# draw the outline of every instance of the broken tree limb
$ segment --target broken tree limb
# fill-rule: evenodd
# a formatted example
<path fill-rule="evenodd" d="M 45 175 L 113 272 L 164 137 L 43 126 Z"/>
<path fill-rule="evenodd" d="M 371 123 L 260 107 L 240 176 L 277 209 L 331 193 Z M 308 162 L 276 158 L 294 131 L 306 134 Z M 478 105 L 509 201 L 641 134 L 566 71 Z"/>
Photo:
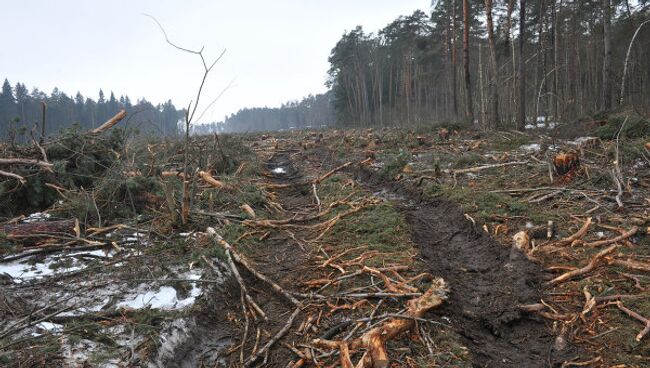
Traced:
<path fill-rule="evenodd" d="M 111 128 L 122 120 L 127 114 L 126 112 L 123 108 L 122 110 L 100 126 L 90 131 L 91 134 L 99 134 Z"/>
<path fill-rule="evenodd" d="M 647 333 L 650 332 L 650 320 L 631 310 L 624 306 L 620 300 L 615 303 L 618 308 L 629 316 L 645 324 L 644 329 L 639 332 L 635 339 L 639 343 Z"/>
<path fill-rule="evenodd" d="M 556 285 L 564 282 L 569 280 L 573 278 L 587 273 L 593 270 L 597 267 L 603 262 L 603 258 L 615 251 L 621 245 L 614 245 L 610 247 L 603 250 L 594 256 L 589 263 L 585 266 L 581 268 L 567 272 L 563 274 L 548 282 L 549 285 Z"/>
<path fill-rule="evenodd" d="M 287 333 L 293 324 L 295 319 L 301 310 L 301 307 L 296 307 L 285 324 L 282 329 L 275 334 L 265 345 L 252 355 L 244 365 L 244 367 L 250 367 L 256 362 L 259 357 L 263 355 L 280 339 Z"/>
<path fill-rule="evenodd" d="M 524 165 L 530 163 L 527 161 L 514 161 L 516 162 L 511 162 L 496 164 L 485 165 L 476 167 L 461 169 L 448 169 L 443 171 L 446 173 L 455 175 L 460 174 L 469 173 L 473 173 L 488 169 L 504 167 L 518 165 Z"/>
<path fill-rule="evenodd" d="M 212 238 L 225 250 L 228 250 L 235 261 L 243 266 L 256 277 L 260 280 L 268 284 L 273 289 L 287 298 L 292 303 L 298 307 L 301 303 L 292 295 L 266 276 L 255 270 L 245 258 L 237 253 L 228 242 L 227 242 L 218 234 L 214 228 L 209 227 L 206 232 Z"/>
<path fill-rule="evenodd" d="M 624 260 L 616 259 L 611 263 L 617 266 L 623 267 L 640 271 L 650 272 L 650 263 L 646 263 L 632 260 Z"/>
<path fill-rule="evenodd" d="M 26 183 L 26 179 L 23 177 L 17 174 L 0 170 L 0 176 L 2 176 L 12 178 L 18 180 L 21 184 L 25 184 Z"/>
<path fill-rule="evenodd" d="M 39 166 L 48 170 L 52 168 L 53 164 L 46 161 L 38 160 L 34 159 L 12 158 L 0 158 L 0 165 L 30 165 Z"/>
<path fill-rule="evenodd" d="M 226 185 L 222 182 L 218 180 L 213 178 L 211 174 L 205 171 L 199 171 L 198 174 L 206 183 L 217 189 L 222 189 L 226 188 Z"/>
<path fill-rule="evenodd" d="M 435 278 L 430 287 L 424 295 L 408 301 L 408 306 L 403 318 L 393 318 L 372 329 L 365 333 L 360 337 L 347 343 L 350 349 L 354 350 L 361 349 L 365 349 L 366 353 L 356 367 L 367 368 L 384 368 L 389 366 L 389 361 L 385 343 L 394 338 L 400 334 L 410 330 L 415 326 L 415 319 L 421 318 L 428 311 L 441 305 L 447 298 L 448 289 L 444 280 L 440 278 Z M 316 339 L 312 342 L 315 346 L 326 349 L 340 349 L 343 341 L 336 341 L 320 339 Z M 352 362 L 345 361 L 340 365 L 347 366 Z M 342 355 L 346 355 L 344 351 Z"/>
<path fill-rule="evenodd" d="M 331 170 L 325 174 L 313 181 L 313 184 L 318 184 L 332 175 L 341 170 L 353 164 L 353 162 L 348 162 Z"/>
<path fill-rule="evenodd" d="M 238 270 L 232 259 L 229 249 L 225 251 L 228 265 L 232 272 L 240 287 L 243 298 L 255 311 L 258 314 L 265 320 L 267 320 L 267 316 L 259 306 L 250 295 Z M 213 269 L 216 270 L 216 266 L 205 256 L 201 256 L 205 263 Z"/>
<path fill-rule="evenodd" d="M 589 243 L 585 243 L 584 246 L 589 247 L 598 247 L 615 243 L 628 238 L 632 236 L 637 233 L 639 229 L 637 226 L 633 226 L 630 230 L 614 238 Z"/>
<path fill-rule="evenodd" d="M 574 241 L 579 240 L 586 234 L 592 222 L 592 218 L 590 217 L 589 216 L 583 225 L 577 232 L 570 236 L 554 243 L 553 245 L 557 246 L 566 245 L 572 244 Z"/>

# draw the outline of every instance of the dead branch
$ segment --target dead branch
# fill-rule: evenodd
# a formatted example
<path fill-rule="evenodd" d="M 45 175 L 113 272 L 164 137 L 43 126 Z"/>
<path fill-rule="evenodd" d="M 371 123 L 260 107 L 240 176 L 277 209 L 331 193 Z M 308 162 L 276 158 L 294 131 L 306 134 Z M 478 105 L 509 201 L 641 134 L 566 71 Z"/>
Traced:
<path fill-rule="evenodd" d="M 623 260 L 617 259 L 612 262 L 614 265 L 623 267 L 640 271 L 643 271 L 650 272 L 650 264 L 642 262 L 631 260 Z"/>
<path fill-rule="evenodd" d="M 473 173 L 488 169 L 504 167 L 518 165 L 525 165 L 529 163 L 528 161 L 518 161 L 514 162 L 511 162 L 496 164 L 485 165 L 471 168 L 459 169 L 449 169 L 443 171 L 446 173 L 456 175 L 456 174 Z"/>
<path fill-rule="evenodd" d="M 587 273 L 591 271 L 597 267 L 603 262 L 603 258 L 608 255 L 615 251 L 621 245 L 614 245 L 610 247 L 603 250 L 594 256 L 589 263 L 585 266 L 581 268 L 567 272 L 563 274 L 548 282 L 549 285 L 557 285 L 573 278 Z"/>
<path fill-rule="evenodd" d="M 620 310 L 624 312 L 629 316 L 645 324 L 644 330 L 643 328 L 636 337 L 636 342 L 640 342 L 647 333 L 650 332 L 650 320 L 631 310 L 624 306 L 620 300 L 615 303 Z"/>
<path fill-rule="evenodd" d="M 582 239 L 582 238 L 587 232 L 592 222 L 592 218 L 590 217 L 589 216 L 583 225 L 577 232 L 570 236 L 554 243 L 552 244 L 556 246 L 568 245 L 573 243 L 574 241 Z"/>
<path fill-rule="evenodd" d="M 32 165 L 39 166 L 45 169 L 51 169 L 54 165 L 45 161 L 32 159 L 12 158 L 0 158 L 0 165 Z"/>
<path fill-rule="evenodd" d="M 90 131 L 91 134 L 99 134 L 111 128 L 125 118 L 127 114 L 123 108 L 122 110 L 100 126 Z"/>
<path fill-rule="evenodd" d="M 244 365 L 244 367 L 249 367 L 253 365 L 257 360 L 261 356 L 265 354 L 275 343 L 285 335 L 292 326 L 295 319 L 301 310 L 300 307 L 296 307 L 282 329 L 275 334 L 265 345 L 252 355 Z"/>
<path fill-rule="evenodd" d="M 273 289 L 287 298 L 292 303 L 298 307 L 301 303 L 290 293 L 273 281 L 253 268 L 245 258 L 237 253 L 228 242 L 227 242 L 218 234 L 214 228 L 209 227 L 206 232 L 213 239 L 225 250 L 229 251 L 232 257 L 235 261 L 243 266 L 256 277 L 267 284 Z"/>
<path fill-rule="evenodd" d="M 12 178 L 18 180 L 21 184 L 25 184 L 26 183 L 26 179 L 23 177 L 17 174 L 0 170 L 0 176 L 2 176 Z"/>
<path fill-rule="evenodd" d="M 584 246 L 589 247 L 598 247 L 611 244 L 614 243 L 619 242 L 632 236 L 637 233 L 639 229 L 637 226 L 633 226 L 630 230 L 614 238 L 598 241 L 593 242 L 584 244 Z"/>
<path fill-rule="evenodd" d="M 331 170 L 325 174 L 313 181 L 313 184 L 318 184 L 327 178 L 339 171 L 353 164 L 352 162 L 348 162 Z"/>
<path fill-rule="evenodd" d="M 437 277 L 425 294 L 408 302 L 408 306 L 403 318 L 393 318 L 372 329 L 365 333 L 360 337 L 349 342 L 316 339 L 312 342 L 315 346 L 326 349 L 341 349 L 343 343 L 348 345 L 343 347 L 344 351 L 347 347 L 354 350 L 365 348 L 366 352 L 357 367 L 365 368 L 383 368 L 388 367 L 389 363 L 388 355 L 385 346 L 386 342 L 394 338 L 400 334 L 410 330 L 415 326 L 415 318 L 420 318 L 428 311 L 441 305 L 447 298 L 447 294 L 448 290 L 443 279 Z M 342 350 L 341 355 L 341 366 L 354 366 L 349 359 L 349 354 Z"/>

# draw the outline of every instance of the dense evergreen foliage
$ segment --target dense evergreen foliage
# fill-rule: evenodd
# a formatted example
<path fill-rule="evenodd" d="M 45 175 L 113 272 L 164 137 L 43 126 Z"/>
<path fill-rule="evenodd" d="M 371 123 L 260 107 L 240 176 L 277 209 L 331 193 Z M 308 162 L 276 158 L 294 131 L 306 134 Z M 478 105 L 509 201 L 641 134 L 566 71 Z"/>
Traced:
<path fill-rule="evenodd" d="M 78 124 L 80 129 L 90 129 L 100 125 L 122 109 L 126 110 L 129 116 L 125 124 L 142 132 L 148 132 L 158 135 L 175 135 L 178 131 L 178 123 L 184 114 L 184 110 L 177 110 L 170 100 L 163 104 L 154 105 L 144 99 L 140 100 L 133 104 L 128 96 L 116 97 L 112 91 L 108 98 L 100 88 L 97 101 L 87 98 L 78 93 L 73 97 L 55 88 L 49 96 L 35 87 L 30 93 L 24 84 L 18 82 L 13 88 L 9 81 L 5 78 L 0 94 L 0 134 L 18 139 L 26 134 L 35 126 L 40 126 L 35 130 L 40 133 L 40 127 L 42 116 L 42 101 L 47 105 L 45 129 L 48 135 L 57 134 L 73 124 Z"/>
<path fill-rule="evenodd" d="M 329 80 L 339 123 L 350 125 L 394 125 L 417 124 L 447 121 L 474 121 L 486 128 L 522 126 L 539 116 L 562 121 L 570 121 L 578 117 L 619 108 L 622 96 L 625 104 L 648 114 L 650 103 L 650 23 L 641 30 L 631 49 L 624 93 L 620 95 L 623 70 L 629 44 L 636 30 L 650 15 L 650 5 L 643 1 L 599 0 L 579 1 L 519 0 L 434 0 L 431 14 L 420 11 L 396 19 L 376 34 L 366 33 L 360 26 L 345 33 L 331 52 Z"/>

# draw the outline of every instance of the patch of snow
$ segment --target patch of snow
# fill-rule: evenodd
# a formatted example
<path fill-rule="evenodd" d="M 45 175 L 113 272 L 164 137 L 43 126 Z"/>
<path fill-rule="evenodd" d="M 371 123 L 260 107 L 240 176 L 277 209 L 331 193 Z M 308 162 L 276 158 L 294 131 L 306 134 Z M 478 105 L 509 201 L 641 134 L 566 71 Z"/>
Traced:
<path fill-rule="evenodd" d="M 527 222 L 526 225 L 525 225 L 527 229 L 533 228 L 534 226 L 535 225 L 531 222 Z"/>
<path fill-rule="evenodd" d="M 44 262 L 39 262 L 32 265 L 22 262 L 18 260 L 11 262 L 0 264 L 0 274 L 6 273 L 14 279 L 14 281 L 19 283 L 35 279 L 39 279 L 53 274 L 74 271 L 82 269 L 82 267 L 76 266 L 72 266 L 50 267 L 60 260 L 50 258 L 46 258 Z"/>
<path fill-rule="evenodd" d="M 25 219 L 22 222 L 26 223 L 39 222 L 47 221 L 51 216 L 49 213 L 45 213 L 37 212 L 31 214 Z"/>
<path fill-rule="evenodd" d="M 64 330 L 63 329 L 63 325 L 53 323 L 49 322 L 41 322 L 35 325 L 37 328 L 50 333 L 59 333 Z"/>
<path fill-rule="evenodd" d="M 173 287 L 167 286 L 160 287 L 157 291 L 149 290 L 142 292 L 127 300 L 117 303 L 116 307 L 121 308 L 141 309 L 147 307 L 154 309 L 162 309 L 166 310 L 177 309 L 182 309 L 192 305 L 203 290 L 195 284 L 197 283 L 191 283 L 192 288 L 188 297 L 182 299 L 178 299 L 177 292 Z M 202 277 L 200 271 L 191 271 L 181 276 L 183 278 L 193 280 L 198 280 Z M 141 283 L 140 290 L 146 290 L 146 285 Z"/>
<path fill-rule="evenodd" d="M 604 232 L 600 231 L 596 233 L 596 234 L 599 239 L 604 239 L 606 236 Z"/>
<path fill-rule="evenodd" d="M 579 137 L 573 140 L 567 141 L 567 144 L 575 146 L 580 146 L 585 143 L 590 141 L 598 139 L 597 137 L 592 137 L 589 136 L 585 137 Z"/>
<path fill-rule="evenodd" d="M 272 170 L 272 173 L 277 174 L 284 174 L 286 173 L 286 169 L 282 167 L 277 167 Z"/>
<path fill-rule="evenodd" d="M 522 150 L 528 152 L 539 152 L 541 149 L 541 145 L 537 143 L 532 143 L 534 144 L 523 145 L 519 147 L 521 151 Z"/>

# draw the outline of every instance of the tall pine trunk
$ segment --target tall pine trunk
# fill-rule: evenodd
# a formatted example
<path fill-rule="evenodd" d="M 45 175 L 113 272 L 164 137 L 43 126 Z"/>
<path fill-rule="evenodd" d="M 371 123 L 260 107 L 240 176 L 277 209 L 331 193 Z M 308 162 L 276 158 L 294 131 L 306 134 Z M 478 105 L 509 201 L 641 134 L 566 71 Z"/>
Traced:
<path fill-rule="evenodd" d="M 517 120 L 517 129 L 524 130 L 526 123 L 526 68 L 525 51 L 524 53 L 526 35 L 525 18 L 526 7 L 525 6 L 525 0 L 520 0 L 520 8 L 519 27 L 520 29 L 519 40 L 519 106 Z"/>
<path fill-rule="evenodd" d="M 463 21 L 464 25 L 463 36 L 463 58 L 464 76 L 466 91 L 466 117 L 473 123 L 474 119 L 474 115 L 472 101 L 472 93 L 470 71 L 469 39 L 469 29 L 470 25 L 469 20 L 469 0 L 463 0 Z"/>
<path fill-rule="evenodd" d="M 612 97 L 611 88 L 611 46 L 611 36 L 610 32 L 611 18 L 610 0 L 602 0 L 603 24 L 603 41 L 604 47 L 602 77 L 602 108 L 606 111 L 610 110 Z"/>
<path fill-rule="evenodd" d="M 499 106 L 498 83 L 498 68 L 495 43 L 494 38 L 494 31 L 492 15 L 492 0 L 485 0 L 485 9 L 487 21 L 488 43 L 490 51 L 490 62 L 491 76 L 489 80 L 490 92 L 491 96 L 490 97 L 492 104 L 492 112 L 491 117 L 495 126 L 500 127 Z"/>

